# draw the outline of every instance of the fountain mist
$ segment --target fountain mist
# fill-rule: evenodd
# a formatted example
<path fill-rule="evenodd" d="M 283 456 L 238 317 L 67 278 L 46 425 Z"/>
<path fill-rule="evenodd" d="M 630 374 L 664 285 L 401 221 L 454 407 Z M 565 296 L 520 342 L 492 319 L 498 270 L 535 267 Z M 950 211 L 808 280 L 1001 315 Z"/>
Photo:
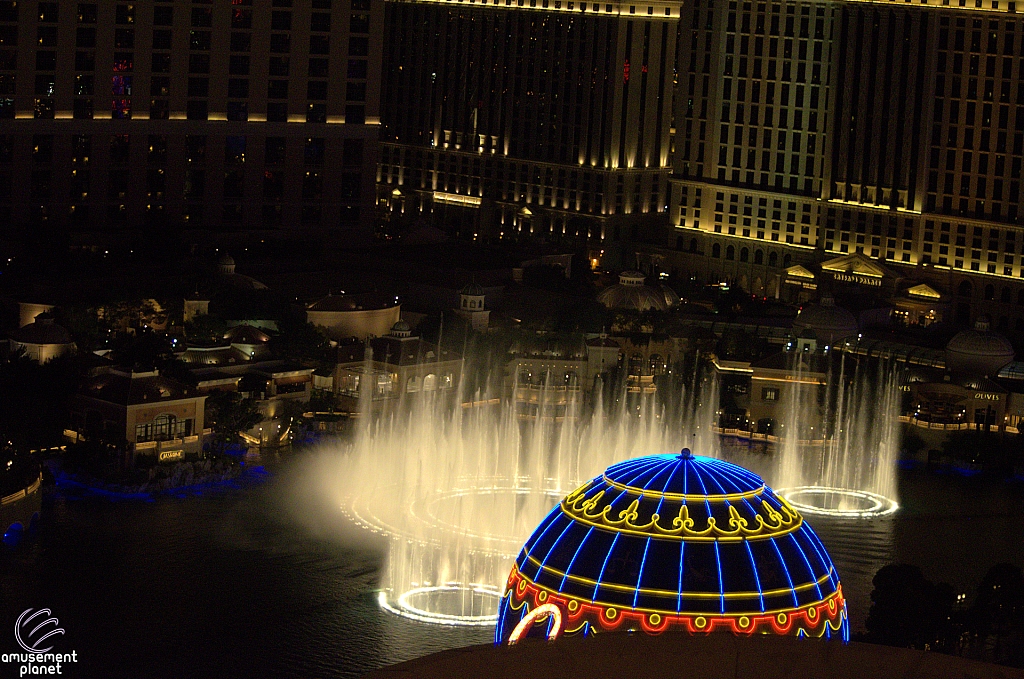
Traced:
<path fill-rule="evenodd" d="M 779 448 L 777 481 L 783 495 L 802 512 L 855 517 L 889 514 L 897 509 L 896 465 L 899 454 L 899 375 L 895 366 L 883 360 L 866 361 L 839 351 L 823 354 L 794 351 L 788 360 L 792 381 L 782 393 L 784 418 Z M 824 372 L 824 384 L 818 382 Z"/>
<path fill-rule="evenodd" d="M 718 437 L 714 430 L 719 390 L 713 373 L 698 368 L 686 386 L 663 387 L 659 395 L 639 393 L 627 383 L 618 387 L 598 383 L 589 399 L 566 400 L 555 390 L 542 389 L 528 414 L 517 408 L 515 399 L 492 399 L 480 394 L 452 399 L 439 392 L 409 398 L 384 415 L 363 418 L 351 441 L 328 453 L 329 467 L 321 470 L 323 482 L 332 484 L 345 512 L 357 524 L 387 539 L 387 556 L 379 597 L 384 607 L 412 618 L 454 624 L 493 624 L 501 589 L 516 554 L 533 529 L 563 496 L 616 461 L 677 449 L 686 444 L 706 455 L 718 455 Z"/>

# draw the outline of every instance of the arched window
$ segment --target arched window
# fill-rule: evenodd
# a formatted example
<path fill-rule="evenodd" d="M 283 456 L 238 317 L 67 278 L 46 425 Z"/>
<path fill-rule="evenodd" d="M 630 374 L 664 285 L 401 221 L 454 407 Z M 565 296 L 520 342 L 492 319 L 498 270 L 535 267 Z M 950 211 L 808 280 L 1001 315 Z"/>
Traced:
<path fill-rule="evenodd" d="M 965 280 L 959 284 L 958 289 L 958 295 L 962 297 L 972 297 L 972 286 L 970 282 Z"/>
<path fill-rule="evenodd" d="M 698 242 L 695 238 L 690 241 L 689 249 L 690 253 L 698 253 Z"/>
<path fill-rule="evenodd" d="M 991 301 L 995 299 L 995 290 L 993 284 L 987 284 L 984 289 L 984 297 L 986 301 Z"/>
<path fill-rule="evenodd" d="M 726 251 L 726 260 L 735 260 L 735 249 L 733 245 L 728 245 Z"/>
<path fill-rule="evenodd" d="M 518 374 L 518 382 L 523 385 L 529 385 L 531 382 L 531 375 L 529 371 L 525 370 L 520 370 Z"/>
<path fill-rule="evenodd" d="M 770 267 L 776 267 L 778 258 L 776 252 L 771 252 L 769 255 L 768 262 Z"/>
<path fill-rule="evenodd" d="M 651 354 L 649 361 L 649 370 L 652 375 L 661 375 L 665 369 L 665 362 L 659 354 Z"/>
<path fill-rule="evenodd" d="M 156 417 L 154 421 L 154 431 L 155 437 L 159 440 L 164 440 L 173 437 L 175 432 L 176 416 L 172 414 L 163 414 Z"/>
<path fill-rule="evenodd" d="M 788 268 L 791 264 L 791 259 L 792 259 L 790 254 L 785 254 L 783 260 L 783 268 Z"/>
<path fill-rule="evenodd" d="M 683 236 L 678 236 L 676 240 L 676 250 L 681 252 L 684 248 L 685 241 Z"/>
<path fill-rule="evenodd" d="M 1007 304 L 1011 303 L 1011 291 L 1009 287 L 1003 287 L 1001 291 L 1001 303 Z"/>
<path fill-rule="evenodd" d="M 411 393 L 419 392 L 421 389 L 421 385 L 420 380 L 418 376 L 413 376 L 407 379 L 406 392 Z"/>
<path fill-rule="evenodd" d="M 454 375 L 450 372 L 444 374 L 442 378 L 441 387 L 443 389 L 447 389 L 452 388 Z"/>
<path fill-rule="evenodd" d="M 579 381 L 578 374 L 574 371 L 568 371 L 565 376 L 565 381 L 566 385 L 571 387 L 575 387 L 579 385 Z"/>
<path fill-rule="evenodd" d="M 715 243 L 712 248 L 712 258 L 721 258 L 721 248 L 720 244 Z"/>
<path fill-rule="evenodd" d="M 740 251 L 740 257 L 739 262 L 749 262 L 749 252 L 748 248 L 744 247 Z"/>
<path fill-rule="evenodd" d="M 639 353 L 634 353 L 629 360 L 629 374 L 634 375 L 639 375 L 642 373 L 643 359 L 642 355 Z"/>
<path fill-rule="evenodd" d="M 763 264 L 764 257 L 762 250 L 759 249 L 755 251 L 754 258 L 754 262 L 757 266 Z"/>
<path fill-rule="evenodd" d="M 423 380 L 423 391 L 433 391 L 437 389 L 437 374 L 431 373 L 425 376 Z"/>
<path fill-rule="evenodd" d="M 142 442 L 155 440 L 164 441 L 191 434 L 191 420 L 178 420 L 174 414 L 160 414 L 150 423 L 136 425 L 136 442 Z"/>

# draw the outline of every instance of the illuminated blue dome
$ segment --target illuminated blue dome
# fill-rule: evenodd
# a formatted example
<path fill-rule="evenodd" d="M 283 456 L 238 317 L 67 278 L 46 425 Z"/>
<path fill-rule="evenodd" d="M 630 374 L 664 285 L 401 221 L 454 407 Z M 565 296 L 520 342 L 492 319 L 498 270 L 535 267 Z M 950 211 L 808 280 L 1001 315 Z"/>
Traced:
<path fill-rule="evenodd" d="M 756 475 L 736 465 L 720 460 L 692 455 L 685 449 L 681 455 L 656 455 L 619 462 L 569 495 L 544 519 L 525 544 L 508 579 L 496 629 L 496 643 L 515 641 L 528 634 L 553 636 L 611 630 L 657 633 L 671 629 L 695 633 L 730 631 L 736 634 L 767 633 L 849 638 L 846 608 L 838 575 L 822 543 L 800 514 Z"/>

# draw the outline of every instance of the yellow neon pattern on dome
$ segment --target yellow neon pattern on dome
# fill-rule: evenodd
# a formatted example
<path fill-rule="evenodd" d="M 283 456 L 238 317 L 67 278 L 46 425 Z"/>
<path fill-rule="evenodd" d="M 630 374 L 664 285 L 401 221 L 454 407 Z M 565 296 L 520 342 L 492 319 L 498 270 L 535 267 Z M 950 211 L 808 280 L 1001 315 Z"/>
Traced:
<path fill-rule="evenodd" d="M 756 513 L 754 520 L 757 525 L 752 529 L 747 519 L 741 516 L 735 506 L 729 505 L 728 528 L 719 526 L 715 517 L 708 517 L 706 528 L 694 529 L 695 522 L 689 515 L 688 507 L 684 504 L 680 506 L 677 516 L 672 520 L 671 529 L 660 525 L 661 516 L 655 512 L 647 523 L 637 523 L 639 503 L 636 499 L 625 509 L 618 513 L 618 519 L 609 518 L 611 503 L 598 508 L 605 493 L 603 489 L 588 499 L 579 488 L 561 502 L 561 511 L 573 519 L 587 525 L 629 534 L 684 540 L 705 541 L 732 541 L 775 538 L 798 530 L 803 522 L 802 516 L 784 500 L 780 498 L 782 512 L 777 511 L 764 499 L 761 504 L 768 518 Z"/>

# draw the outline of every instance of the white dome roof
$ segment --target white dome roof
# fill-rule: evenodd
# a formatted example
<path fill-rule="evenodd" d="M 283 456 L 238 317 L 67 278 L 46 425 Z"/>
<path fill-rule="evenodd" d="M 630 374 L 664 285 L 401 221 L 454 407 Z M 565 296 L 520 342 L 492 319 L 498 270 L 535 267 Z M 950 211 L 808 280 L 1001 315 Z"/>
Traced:
<path fill-rule="evenodd" d="M 636 311 L 657 310 L 662 311 L 667 308 L 664 295 L 659 290 L 646 286 L 619 285 L 609 286 L 598 295 L 598 301 L 608 308 L 636 310 Z"/>
<path fill-rule="evenodd" d="M 823 297 L 820 304 L 811 304 L 804 307 L 793 321 L 793 334 L 799 336 L 810 330 L 817 340 L 830 344 L 858 334 L 859 328 L 856 320 L 852 313 L 845 309 L 835 306 L 834 300 L 830 297 Z"/>
<path fill-rule="evenodd" d="M 657 287 L 661 292 L 664 297 L 665 303 L 668 308 L 672 308 L 679 305 L 682 302 L 680 297 L 672 288 L 660 282 Z"/>
<path fill-rule="evenodd" d="M 1005 337 L 989 330 L 988 320 L 981 319 L 976 322 L 975 329 L 961 331 L 950 340 L 946 347 L 946 366 L 950 371 L 988 376 L 992 375 L 1014 359 L 1015 353 L 1011 344 Z"/>

